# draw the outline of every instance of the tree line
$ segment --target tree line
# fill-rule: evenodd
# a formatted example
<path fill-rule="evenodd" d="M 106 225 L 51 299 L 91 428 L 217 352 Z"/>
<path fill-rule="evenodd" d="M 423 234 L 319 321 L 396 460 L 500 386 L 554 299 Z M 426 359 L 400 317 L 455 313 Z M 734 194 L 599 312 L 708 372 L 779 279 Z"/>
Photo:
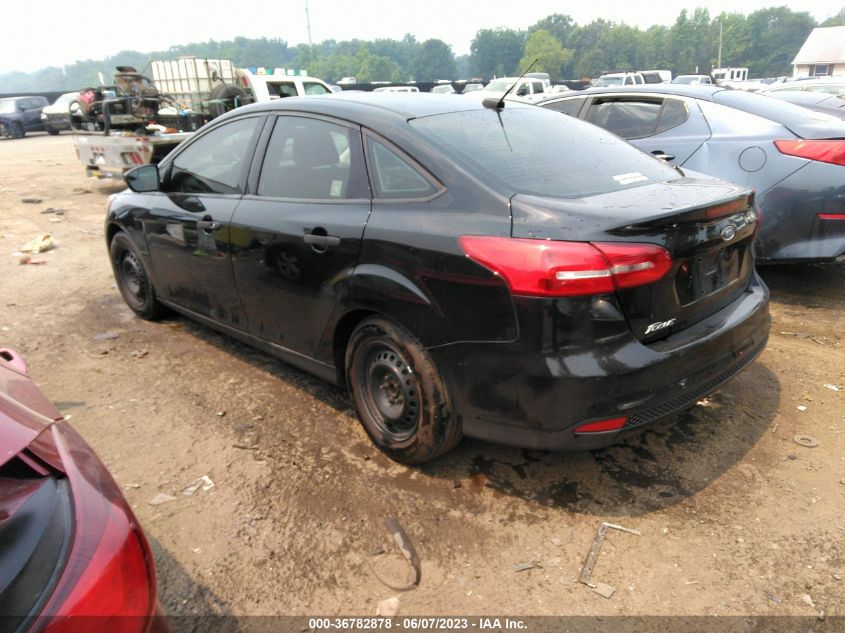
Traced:
<path fill-rule="evenodd" d="M 582 26 L 567 15 L 551 14 L 524 30 L 504 28 L 478 30 L 471 44 L 471 54 L 456 57 L 448 44 L 436 38 L 419 42 L 411 33 L 400 39 L 325 41 L 318 44 L 291 46 L 282 38 L 247 38 L 186 44 L 155 52 L 123 51 L 105 59 L 80 61 L 61 67 L 48 67 L 32 73 L 12 72 L 0 76 L 0 93 L 70 90 L 98 84 L 101 73 L 108 83 L 116 65 L 130 65 L 144 72 L 152 59 L 173 59 L 184 55 L 232 60 L 236 67 L 277 67 L 307 69 L 308 73 L 334 83 L 344 77 L 354 77 L 360 82 L 386 81 L 394 82 L 450 80 L 514 75 L 536 60 L 533 70 L 548 72 L 553 80 L 589 78 L 613 70 L 668 69 L 675 74 L 708 72 L 717 65 L 721 32 L 721 65 L 748 67 L 750 77 L 790 75 L 792 59 L 815 26 L 845 26 L 845 8 L 819 24 L 809 13 L 780 6 L 757 10 L 747 15 L 733 12 L 711 16 L 707 9 L 681 10 L 672 26 L 654 26 L 644 29 L 600 18 Z"/>

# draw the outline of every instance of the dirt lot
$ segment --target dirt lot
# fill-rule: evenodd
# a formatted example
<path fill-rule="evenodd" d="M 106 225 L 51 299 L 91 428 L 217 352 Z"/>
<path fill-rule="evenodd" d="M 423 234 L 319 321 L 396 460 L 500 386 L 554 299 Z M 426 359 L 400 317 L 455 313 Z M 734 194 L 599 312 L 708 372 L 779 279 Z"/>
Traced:
<path fill-rule="evenodd" d="M 798 267 L 762 270 L 772 290 L 773 335 L 762 357 L 720 392 L 679 418 L 607 450 L 581 454 L 540 453 L 469 441 L 432 465 L 409 469 L 385 459 L 370 445 L 343 391 L 181 317 L 151 324 L 134 317 L 115 288 L 102 236 L 107 196 L 122 187 L 85 179 L 69 135 L 0 141 L 0 344 L 18 349 L 28 361 L 31 375 L 108 464 L 150 537 L 158 561 L 160 601 L 170 614 L 375 614 L 378 602 L 395 595 L 375 574 L 402 585 L 408 572 L 387 539 L 382 518 L 395 514 L 414 542 L 422 560 L 422 581 L 418 589 L 401 594 L 400 614 L 562 614 L 845 615 L 845 387 L 845 371 L 845 267 Z M 576 581 L 600 522 L 609 521 L 642 531 L 642 536 L 610 532 L 593 577 L 617 588 L 607 600 Z M 43 232 L 53 234 L 56 248 L 40 256 L 44 265 L 20 265 L 15 250 Z M 188 497 L 179 493 L 199 476 L 208 475 L 216 486 Z M 806 449 L 792 439 L 799 433 L 816 437 L 820 446 Z M 161 492 L 179 498 L 158 506 L 149 502 Z M 533 569 L 514 571 L 519 563 L 535 563 Z M 44 212 L 50 207 L 65 209 L 63 216 Z"/>

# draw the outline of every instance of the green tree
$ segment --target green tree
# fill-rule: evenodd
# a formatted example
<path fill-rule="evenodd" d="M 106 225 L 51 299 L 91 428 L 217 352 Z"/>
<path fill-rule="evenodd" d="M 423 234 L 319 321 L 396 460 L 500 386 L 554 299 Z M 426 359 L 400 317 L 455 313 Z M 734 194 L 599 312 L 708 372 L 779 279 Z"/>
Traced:
<path fill-rule="evenodd" d="M 524 55 L 519 64 L 520 70 L 524 72 L 536 58 L 537 62 L 531 69 L 536 72 L 548 72 L 552 81 L 559 81 L 562 77 L 562 69 L 571 59 L 573 55 L 571 50 L 563 48 L 558 40 L 547 31 L 540 29 L 531 34 L 526 42 Z"/>
<path fill-rule="evenodd" d="M 455 57 L 449 45 L 438 39 L 429 39 L 422 43 L 411 64 L 411 73 L 416 81 L 434 81 L 440 79 L 455 79 Z"/>
<path fill-rule="evenodd" d="M 528 29 L 529 35 L 540 30 L 545 30 L 557 40 L 563 46 L 575 24 L 573 20 L 570 16 L 556 13 L 546 17 L 536 23 Z"/>
<path fill-rule="evenodd" d="M 718 51 L 720 24 L 722 33 L 722 50 L 721 61 L 722 67 L 737 67 L 746 66 L 748 54 L 751 43 L 748 24 L 745 16 L 738 13 L 723 13 L 713 19 L 712 28 L 712 39 L 715 43 L 712 66 L 717 68 L 718 60 Z"/>
<path fill-rule="evenodd" d="M 519 66 L 519 62 L 523 55 L 525 40 L 525 32 L 509 29 L 501 28 L 497 29 L 483 29 L 478 31 L 471 44 L 471 66 L 472 72 L 475 76 L 487 78 L 510 75 L 514 74 Z"/>
<path fill-rule="evenodd" d="M 843 6 L 837 14 L 827 19 L 819 25 L 823 27 L 845 26 L 845 6 Z"/>
<path fill-rule="evenodd" d="M 808 12 L 794 12 L 786 6 L 757 10 L 750 14 L 747 19 L 749 32 L 750 48 L 747 53 L 747 64 L 751 75 L 762 76 L 777 76 L 791 73 L 791 62 L 817 23 Z"/>

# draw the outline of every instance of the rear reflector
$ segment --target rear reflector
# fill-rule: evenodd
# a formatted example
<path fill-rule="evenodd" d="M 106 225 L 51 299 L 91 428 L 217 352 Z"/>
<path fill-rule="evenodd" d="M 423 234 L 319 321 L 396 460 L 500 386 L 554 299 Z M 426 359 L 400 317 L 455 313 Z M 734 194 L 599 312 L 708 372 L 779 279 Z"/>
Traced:
<path fill-rule="evenodd" d="M 800 140 L 781 140 L 775 141 L 776 148 L 784 154 L 812 160 L 845 166 L 845 140 Z"/>
<path fill-rule="evenodd" d="M 462 249 L 469 257 L 502 277 L 508 284 L 512 293 L 516 295 L 546 297 L 580 296 L 611 293 L 618 289 L 633 287 L 652 283 L 662 278 L 672 266 L 671 256 L 664 248 L 652 244 L 567 242 L 516 238 L 476 236 L 460 236 L 459 241 Z"/>
<path fill-rule="evenodd" d="M 622 429 L 627 421 L 628 417 L 621 417 L 582 424 L 574 429 L 574 433 L 578 434 L 604 432 Z"/>

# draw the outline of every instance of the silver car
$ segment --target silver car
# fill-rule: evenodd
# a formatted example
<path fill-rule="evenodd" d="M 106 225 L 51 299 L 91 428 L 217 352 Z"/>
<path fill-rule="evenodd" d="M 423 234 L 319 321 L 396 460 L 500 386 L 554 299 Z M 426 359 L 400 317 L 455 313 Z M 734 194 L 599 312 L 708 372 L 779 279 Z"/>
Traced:
<path fill-rule="evenodd" d="M 678 166 L 754 188 L 764 219 L 755 243 L 759 260 L 771 262 L 808 261 L 842 261 L 845 257 L 845 123 L 842 119 L 758 94 L 707 86 L 661 85 L 619 89 L 595 88 L 545 100 L 537 104 L 587 121 L 613 132 L 642 150 Z"/>

